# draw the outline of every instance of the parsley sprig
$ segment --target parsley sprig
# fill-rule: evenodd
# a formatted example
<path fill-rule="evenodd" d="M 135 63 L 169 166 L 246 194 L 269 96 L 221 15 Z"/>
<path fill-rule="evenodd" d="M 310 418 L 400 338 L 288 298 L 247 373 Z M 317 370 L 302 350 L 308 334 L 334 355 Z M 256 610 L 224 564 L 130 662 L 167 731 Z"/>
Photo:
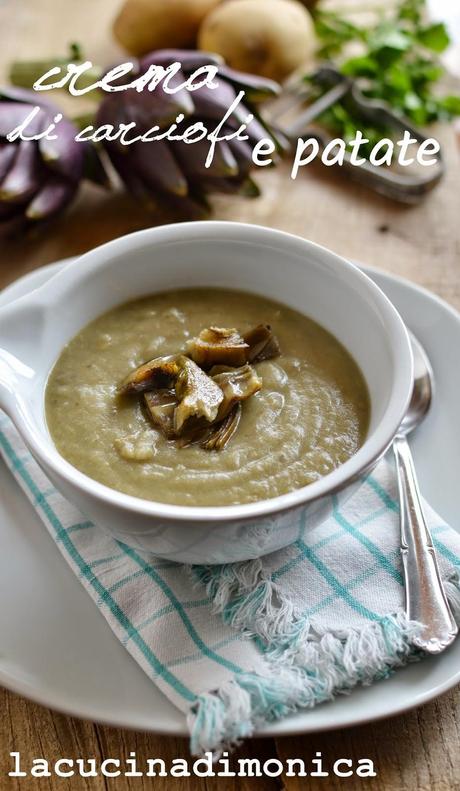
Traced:
<path fill-rule="evenodd" d="M 400 0 L 392 11 L 380 10 L 376 24 L 366 27 L 358 26 L 337 12 L 316 10 L 315 15 L 315 25 L 321 48 L 319 54 L 322 58 L 335 61 L 343 73 L 354 78 L 362 78 L 363 92 L 369 97 L 385 101 L 394 111 L 412 121 L 415 125 L 423 126 L 438 120 L 448 120 L 460 113 L 460 95 L 440 95 L 435 85 L 445 73 L 438 56 L 449 46 L 449 37 L 444 23 L 426 23 L 425 0 Z M 344 100 L 336 104 L 321 116 L 321 121 L 335 133 L 349 141 L 355 136 L 357 129 L 361 129 L 370 140 L 369 148 L 388 131 L 378 126 L 364 128 L 363 119 L 356 116 L 356 112 Z M 359 53 L 350 57 L 346 56 L 348 46 L 352 43 L 359 46 Z"/>

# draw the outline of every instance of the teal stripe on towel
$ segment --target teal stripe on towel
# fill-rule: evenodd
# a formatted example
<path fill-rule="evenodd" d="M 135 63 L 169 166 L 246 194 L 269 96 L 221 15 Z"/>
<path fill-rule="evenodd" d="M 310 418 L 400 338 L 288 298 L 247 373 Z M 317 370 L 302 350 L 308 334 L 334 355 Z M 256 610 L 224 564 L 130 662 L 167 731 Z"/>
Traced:
<path fill-rule="evenodd" d="M 348 582 L 344 586 L 348 592 L 357 587 L 372 577 L 379 568 L 375 565 L 362 571 Z M 319 612 L 327 606 L 331 605 L 337 599 L 337 595 L 335 593 L 331 593 L 315 605 L 303 612 L 303 617 L 311 617 Z M 398 548 L 392 555 L 395 559 L 400 556 L 400 551 Z"/>
<path fill-rule="evenodd" d="M 145 628 L 164 616 L 172 613 L 175 611 L 175 607 L 171 604 L 167 604 L 145 619 L 136 626 L 134 630 L 140 632 Z M 208 596 L 204 599 L 196 600 L 183 603 L 183 607 L 192 609 L 196 608 L 200 608 L 204 606 L 209 606 L 213 603 Z M 127 635 L 123 640 L 123 644 L 126 645 L 132 635 Z"/>
<path fill-rule="evenodd" d="M 11 446 L 4 434 L 0 432 L 0 442 L 15 469 L 40 505 L 47 518 L 70 556 L 79 569 L 81 573 L 98 594 L 105 602 L 114 616 L 125 631 L 129 631 L 133 626 L 127 616 L 110 596 L 104 587 L 94 575 L 90 567 L 84 560 L 72 542 L 59 519 L 47 501 L 41 494 L 38 488 Z M 190 690 L 162 664 L 137 632 L 132 638 L 156 674 L 162 678 L 180 695 L 189 702 L 196 702 L 197 696 Z"/>
<path fill-rule="evenodd" d="M 392 510 L 392 511 L 399 512 L 399 504 L 393 500 L 383 487 L 380 484 L 372 475 L 368 475 L 366 482 L 380 498 L 386 506 Z"/>
<path fill-rule="evenodd" d="M 377 561 L 381 567 L 397 581 L 401 585 L 403 585 L 403 579 L 400 571 L 396 569 L 383 552 L 365 535 L 358 530 L 341 514 L 337 504 L 337 499 L 335 496 L 333 499 L 334 504 L 333 511 L 333 516 L 336 521 L 348 534 L 352 536 L 364 546 Z"/>
<path fill-rule="evenodd" d="M 332 573 L 327 567 L 303 541 L 298 541 L 296 545 L 304 555 L 320 573 L 336 594 L 340 598 L 350 607 L 360 614 L 363 617 L 373 621 L 380 621 L 381 617 L 367 608 L 351 595 L 346 588 Z"/>
<path fill-rule="evenodd" d="M 448 560 L 454 565 L 460 567 L 460 558 L 440 541 L 437 539 L 433 538 L 433 542 L 437 551 L 438 551 Z"/>
<path fill-rule="evenodd" d="M 196 631 L 183 607 L 171 589 L 153 567 L 149 564 L 132 549 L 129 547 L 120 543 L 120 547 L 123 548 L 127 555 L 142 568 L 145 572 L 159 587 L 174 607 L 189 635 L 195 644 L 208 658 L 224 667 L 234 673 L 240 674 L 244 671 L 238 666 L 215 653 L 206 645 Z"/>

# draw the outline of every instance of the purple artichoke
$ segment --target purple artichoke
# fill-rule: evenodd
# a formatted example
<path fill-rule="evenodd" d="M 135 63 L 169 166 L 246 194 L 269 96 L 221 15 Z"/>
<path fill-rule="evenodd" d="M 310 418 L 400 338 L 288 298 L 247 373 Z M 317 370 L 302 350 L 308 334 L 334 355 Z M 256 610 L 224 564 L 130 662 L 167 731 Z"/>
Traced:
<path fill-rule="evenodd" d="M 36 135 L 45 130 L 59 112 L 59 108 L 48 101 L 44 101 L 34 92 L 18 88 L 2 88 L 0 92 L 0 233 L 6 234 L 19 228 L 26 224 L 46 220 L 64 209 L 74 197 L 83 173 L 85 145 L 74 140 L 78 130 L 68 119 L 62 118 L 55 131 L 57 140 L 22 141 L 10 142 L 5 137 L 27 117 L 35 106 L 40 106 L 40 111 L 26 129 L 26 136 Z"/>
<path fill-rule="evenodd" d="M 282 143 L 262 121 L 256 111 L 254 104 L 278 94 L 279 86 L 271 80 L 235 71 L 222 64 L 218 56 L 198 51 L 162 50 L 148 54 L 137 63 L 137 73 L 129 73 L 129 83 L 153 64 L 165 66 L 175 62 L 182 63 L 182 72 L 176 76 L 177 84 L 183 83 L 187 76 L 200 67 L 211 64 L 219 66 L 218 86 L 215 90 L 204 86 L 193 92 L 182 90 L 172 95 L 163 92 L 161 84 L 152 92 L 145 89 L 140 92 L 133 90 L 105 94 L 98 110 L 96 126 L 108 124 L 118 128 L 120 124 L 136 123 L 135 135 L 142 135 L 155 126 L 165 131 L 181 113 L 185 119 L 178 124 L 175 134 L 179 134 L 195 122 L 201 121 L 208 130 L 215 128 L 225 115 L 241 90 L 245 91 L 244 104 L 240 104 L 221 133 L 236 131 L 249 114 L 255 115 L 245 133 L 249 135 L 248 141 L 234 140 L 218 142 L 210 169 L 204 168 L 210 141 L 188 143 L 168 140 L 136 143 L 124 145 L 117 141 L 103 143 L 112 163 L 128 190 L 138 199 L 147 205 L 167 199 L 183 211 L 193 213 L 207 206 L 206 195 L 212 192 L 237 193 L 254 197 L 260 192 L 250 177 L 253 147 L 261 139 L 272 139 L 279 150 Z"/>

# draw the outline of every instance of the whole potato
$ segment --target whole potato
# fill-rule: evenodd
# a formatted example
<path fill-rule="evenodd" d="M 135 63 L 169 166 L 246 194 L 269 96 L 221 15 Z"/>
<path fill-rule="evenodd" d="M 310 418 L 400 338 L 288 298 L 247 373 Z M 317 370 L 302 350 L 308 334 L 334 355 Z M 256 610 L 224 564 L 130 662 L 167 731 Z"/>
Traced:
<path fill-rule="evenodd" d="M 311 58 L 315 48 L 315 37 L 313 24 L 310 14 L 302 4 L 296 0 L 228 0 L 214 9 L 202 22 L 198 35 L 198 44 L 201 49 L 220 54 L 231 67 L 280 81 Z"/>
<path fill-rule="evenodd" d="M 217 6 L 220 0 L 126 0 L 114 22 L 113 27 L 114 34 L 119 43 L 131 54 L 139 56 L 156 49 L 191 47 L 195 45 L 197 32 L 203 19 L 213 8 Z"/>

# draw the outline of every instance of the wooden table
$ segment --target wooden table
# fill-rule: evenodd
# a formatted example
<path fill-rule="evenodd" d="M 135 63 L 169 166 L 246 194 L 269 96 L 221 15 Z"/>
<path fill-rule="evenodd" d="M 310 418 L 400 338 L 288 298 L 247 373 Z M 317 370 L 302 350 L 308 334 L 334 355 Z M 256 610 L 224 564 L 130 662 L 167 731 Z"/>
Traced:
<path fill-rule="evenodd" d="M 460 207 L 458 181 L 459 152 L 451 129 L 436 130 L 443 143 L 448 173 L 440 186 L 418 207 L 402 207 L 384 200 L 320 167 L 311 167 L 293 183 L 286 167 L 256 174 L 264 196 L 254 202 L 237 198 L 216 198 L 214 217 L 268 225 L 300 234 L 331 248 L 345 256 L 406 277 L 429 288 L 460 309 Z M 458 687 L 438 700 L 403 716 L 340 732 L 280 739 L 252 740 L 237 754 L 262 758 L 302 757 L 307 761 L 319 750 L 330 764 L 338 757 L 369 757 L 375 762 L 377 777 L 371 780 L 348 779 L 345 786 L 350 789 L 447 791 L 460 788 L 460 695 Z M 0 788 L 6 791 L 27 788 L 61 790 L 150 789 L 153 781 L 141 778 L 109 780 L 104 778 L 63 780 L 51 779 L 17 781 L 7 778 L 10 751 L 21 751 L 25 761 L 44 755 L 50 762 L 64 756 L 124 757 L 133 749 L 141 760 L 149 755 L 166 759 L 188 755 L 186 741 L 104 727 L 63 716 L 4 691 L 0 691 L 2 710 L 0 721 Z M 12 57 L 43 57 L 64 53 L 69 40 L 81 41 L 90 60 L 110 63 L 118 54 L 107 32 L 115 4 L 109 0 L 79 0 L 78 4 L 52 0 L 0 0 L 0 73 Z M 2 245 L 0 252 L 0 287 L 38 266 L 85 251 L 116 236 L 171 219 L 162 209 L 150 216 L 121 194 L 107 195 L 87 186 L 68 214 L 55 223 L 51 232 Z M 155 789 L 172 788 L 179 782 L 182 789 L 247 789 L 255 782 L 262 789 L 336 789 L 345 782 L 335 778 L 262 780 L 156 779 Z"/>

